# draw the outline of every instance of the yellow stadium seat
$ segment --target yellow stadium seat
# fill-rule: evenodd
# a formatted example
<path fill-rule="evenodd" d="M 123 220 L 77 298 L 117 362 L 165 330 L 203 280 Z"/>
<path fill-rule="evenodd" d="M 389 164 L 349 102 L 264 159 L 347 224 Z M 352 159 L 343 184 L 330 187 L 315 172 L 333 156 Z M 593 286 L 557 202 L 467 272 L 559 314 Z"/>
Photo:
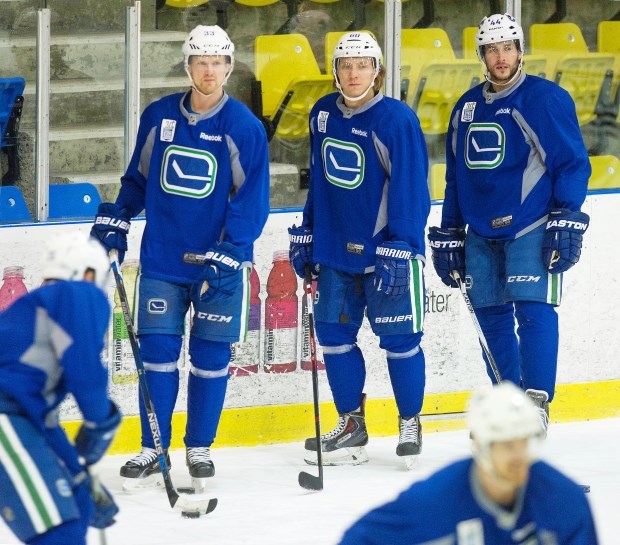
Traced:
<path fill-rule="evenodd" d="M 325 73 L 330 74 L 332 73 L 332 68 L 331 70 L 334 49 L 342 35 L 346 34 L 349 31 L 332 31 L 325 34 L 324 44 L 325 56 Z M 374 33 L 368 30 L 363 30 L 363 32 L 367 32 L 370 34 L 376 39 Z"/>
<path fill-rule="evenodd" d="M 608 53 L 614 55 L 613 80 L 610 92 L 611 101 L 615 99 L 616 108 L 620 102 L 620 21 L 602 21 L 598 23 L 597 42 L 597 51 L 600 53 Z M 618 122 L 620 122 L 620 108 L 618 114 Z"/>
<path fill-rule="evenodd" d="M 588 185 L 588 189 L 592 190 L 601 189 L 620 189 L 620 159 L 613 155 L 605 155 L 601 156 L 590 156 L 590 161 L 592 169 L 592 173 Z"/>
<path fill-rule="evenodd" d="M 434 163 L 430 169 L 430 178 L 429 187 L 431 200 L 443 200 L 445 196 L 445 191 L 446 183 L 445 179 L 446 173 L 446 163 Z"/>
<path fill-rule="evenodd" d="M 285 140 L 297 140 L 307 138 L 309 133 L 308 123 L 310 111 L 318 99 L 334 91 L 332 74 L 328 75 L 319 75 L 313 78 L 298 78 L 291 81 L 282 101 L 279 105 L 272 121 L 275 127 L 275 136 Z"/>
<path fill-rule="evenodd" d="M 274 4 L 281 0 L 235 0 L 236 3 L 246 6 L 253 7 L 262 7 Z"/>
<path fill-rule="evenodd" d="M 418 87 L 418 83 L 422 66 L 431 62 L 451 60 L 456 59 L 452 45 L 446 32 L 439 28 L 425 28 L 421 29 L 402 29 L 401 34 L 401 78 L 405 83 L 404 87 L 408 94 L 407 102 L 411 105 L 412 99 L 411 95 Z"/>
<path fill-rule="evenodd" d="M 300 34 L 283 34 L 281 35 L 260 35 L 256 37 L 254 54 L 256 79 L 261 83 L 262 103 L 262 114 L 272 120 L 279 106 L 283 100 L 290 84 L 293 79 L 317 79 L 321 74 L 319 67 L 307 38 Z"/>
<path fill-rule="evenodd" d="M 208 0 L 166 0 L 166 5 L 176 8 L 180 8 L 182 9 L 191 7 L 195 7 L 204 4 L 206 4 Z"/>
<path fill-rule="evenodd" d="M 557 62 L 564 56 L 569 54 L 576 55 L 584 54 L 589 52 L 587 45 L 580 29 L 575 23 L 543 23 L 530 25 L 530 45 L 531 53 L 537 55 L 541 55 L 547 58 L 548 79 L 553 79 L 555 76 Z"/>
<path fill-rule="evenodd" d="M 411 105 L 419 117 L 422 130 L 426 134 L 443 134 L 447 132 L 453 107 L 464 92 L 481 81 L 482 76 L 479 62 L 466 59 L 455 59 L 446 61 L 426 64 L 421 68 L 419 83 Z"/>
<path fill-rule="evenodd" d="M 476 46 L 475 41 L 475 37 L 478 30 L 478 26 L 469 26 L 462 29 L 462 57 L 464 58 L 477 59 Z"/>
<path fill-rule="evenodd" d="M 570 93 L 575 103 L 579 124 L 584 125 L 596 119 L 596 107 L 606 78 L 611 78 L 614 61 L 614 55 L 599 53 L 587 53 L 580 55 L 568 55 L 561 58 L 556 66 L 555 81 Z"/>

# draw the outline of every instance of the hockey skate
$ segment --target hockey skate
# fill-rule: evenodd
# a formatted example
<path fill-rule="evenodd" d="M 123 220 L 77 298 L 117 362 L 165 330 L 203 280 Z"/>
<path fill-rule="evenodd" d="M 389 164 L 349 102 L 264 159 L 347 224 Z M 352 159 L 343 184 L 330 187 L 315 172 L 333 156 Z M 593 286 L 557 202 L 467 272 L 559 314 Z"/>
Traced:
<path fill-rule="evenodd" d="M 186 464 L 189 470 L 190 475 L 195 493 L 201 493 L 205 491 L 206 485 L 206 479 L 214 476 L 215 472 L 214 464 L 211 459 L 209 447 L 188 447 L 186 450 Z"/>
<path fill-rule="evenodd" d="M 131 492 L 138 492 L 143 490 L 163 487 L 164 484 L 157 453 L 155 449 L 143 447 L 140 453 L 135 456 L 123 465 L 120 470 L 120 475 L 126 478 L 122 486 L 124 491 Z M 170 469 L 170 458 L 166 451 L 166 463 Z"/>
<path fill-rule="evenodd" d="M 368 457 L 364 447 L 368 441 L 368 437 L 364 415 L 365 393 L 359 408 L 355 411 L 339 415 L 338 422 L 335 428 L 326 434 L 321 435 L 322 455 L 322 463 L 327 466 L 350 465 L 358 465 L 368 462 Z M 316 437 L 306 439 L 305 444 L 306 453 L 304 459 L 309 465 L 317 465 L 317 444 Z"/>
<path fill-rule="evenodd" d="M 525 392 L 527 396 L 531 399 L 538 408 L 540 415 L 541 425 L 542 429 L 541 434 L 543 438 L 546 438 L 549 424 L 549 405 L 547 392 L 541 390 L 527 389 Z"/>
<path fill-rule="evenodd" d="M 404 459 L 407 469 L 410 470 L 417 467 L 419 455 L 422 449 L 422 426 L 418 414 L 408 419 L 399 418 L 399 424 L 400 432 L 398 445 L 396 449 L 396 454 Z"/>

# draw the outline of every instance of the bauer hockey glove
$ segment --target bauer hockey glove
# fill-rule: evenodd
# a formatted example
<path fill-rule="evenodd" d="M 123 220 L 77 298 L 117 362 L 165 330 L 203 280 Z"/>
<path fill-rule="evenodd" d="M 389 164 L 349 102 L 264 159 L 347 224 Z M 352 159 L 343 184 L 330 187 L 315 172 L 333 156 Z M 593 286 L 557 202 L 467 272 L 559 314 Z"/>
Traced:
<path fill-rule="evenodd" d="M 448 228 L 430 227 L 429 231 L 428 238 L 432 251 L 432 259 L 435 270 L 442 281 L 445 285 L 454 288 L 459 288 L 451 273 L 456 270 L 461 278 L 465 279 L 465 229 L 461 228 Z"/>
<path fill-rule="evenodd" d="M 204 266 L 196 282 L 192 287 L 191 294 L 192 298 L 205 302 L 214 302 L 231 297 L 243 281 L 243 273 L 242 269 L 243 255 L 241 251 L 232 244 L 227 242 L 220 242 L 206 252 Z"/>
<path fill-rule="evenodd" d="M 383 292 L 388 295 L 397 296 L 408 292 L 410 283 L 412 251 L 410 247 L 407 243 L 400 241 L 386 241 L 376 248 L 376 259 L 374 285 L 378 291 Z"/>
<path fill-rule="evenodd" d="M 303 279 L 305 276 L 305 266 L 310 264 L 313 279 L 317 278 L 319 271 L 319 266 L 313 263 L 313 235 L 312 230 L 306 227 L 297 227 L 294 225 L 288 229 L 290 246 L 289 251 L 290 261 L 297 275 Z"/>
<path fill-rule="evenodd" d="M 584 212 L 565 209 L 555 209 L 550 212 L 545 231 L 542 248 L 544 265 L 552 274 L 559 274 L 565 272 L 578 262 L 581 252 L 583 236 L 589 225 L 589 216 Z"/>
<path fill-rule="evenodd" d="M 79 430 L 75 440 L 75 446 L 79 455 L 84 461 L 85 465 L 92 465 L 99 461 L 106 452 L 114 437 L 121 420 L 121 415 L 116 405 L 111 402 L 111 412 L 107 419 L 98 424 L 91 422 L 85 420 Z"/>
<path fill-rule="evenodd" d="M 100 241 L 108 253 L 112 250 L 117 250 L 119 265 L 123 261 L 125 253 L 127 250 L 127 236 L 130 226 L 130 213 L 125 209 L 119 209 L 117 205 L 113 203 L 100 203 L 93 227 L 91 229 L 90 236 Z"/>

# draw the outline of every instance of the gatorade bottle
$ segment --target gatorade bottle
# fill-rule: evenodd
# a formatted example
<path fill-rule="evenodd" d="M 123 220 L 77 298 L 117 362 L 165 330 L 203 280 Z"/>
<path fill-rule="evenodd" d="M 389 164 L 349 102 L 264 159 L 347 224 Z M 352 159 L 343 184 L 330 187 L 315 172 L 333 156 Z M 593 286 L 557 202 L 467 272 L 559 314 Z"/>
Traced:
<path fill-rule="evenodd" d="M 18 298 L 27 293 L 27 289 L 24 283 L 24 269 L 20 266 L 9 266 L 4 269 L 3 276 L 3 283 L 0 289 L 0 311 L 2 311 L 11 305 Z"/>
<path fill-rule="evenodd" d="M 310 347 L 310 340 L 309 319 L 305 292 L 302 301 L 302 333 L 301 356 L 301 361 L 300 365 L 302 370 L 312 370 L 311 354 Z M 315 342 L 316 346 L 317 370 L 322 370 L 326 368 L 322 360 L 322 356 L 315 332 Z M 312 295 L 314 298 L 316 291 L 316 280 L 312 284 Z"/>
<path fill-rule="evenodd" d="M 264 371 L 270 373 L 282 373 L 291 372 L 296 369 L 297 353 L 297 323 L 298 319 L 297 278 L 289 260 L 289 255 L 287 250 L 273 252 L 273 266 L 269 274 L 267 282 L 267 295 L 265 307 L 265 342 Z"/>
<path fill-rule="evenodd" d="M 112 324 L 112 381 L 116 384 L 125 384 L 136 383 L 138 379 L 134 358 L 123 314 L 119 293 L 115 291 L 114 298 L 115 304 L 113 309 Z M 134 313 L 136 286 L 139 270 L 139 260 L 125 260 L 121 266 L 122 277 L 132 316 L 135 320 Z"/>
<path fill-rule="evenodd" d="M 230 373 L 236 376 L 246 376 L 258 373 L 259 367 L 260 345 L 261 309 L 261 301 L 259 297 L 260 287 L 259 277 L 253 265 L 250 275 L 250 294 L 249 315 L 248 332 L 245 342 L 234 343 L 231 347 L 232 353 L 230 369 Z"/>

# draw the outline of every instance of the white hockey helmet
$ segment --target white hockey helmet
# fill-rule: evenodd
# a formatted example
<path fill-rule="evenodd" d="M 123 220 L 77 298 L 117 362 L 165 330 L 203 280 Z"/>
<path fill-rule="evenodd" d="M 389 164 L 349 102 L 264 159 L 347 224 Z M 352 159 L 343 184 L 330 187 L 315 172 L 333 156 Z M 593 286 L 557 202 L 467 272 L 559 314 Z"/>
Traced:
<path fill-rule="evenodd" d="M 83 280 L 86 272 L 93 271 L 95 285 L 102 289 L 105 289 L 110 271 L 110 261 L 103 247 L 98 241 L 80 233 L 65 233 L 53 236 L 47 243 L 43 271 L 43 280 L 51 279 L 75 281 Z"/>
<path fill-rule="evenodd" d="M 227 56 L 230 60 L 230 66 L 229 75 L 234 66 L 234 45 L 225 31 L 217 25 L 208 26 L 202 25 L 198 25 L 189 33 L 182 47 L 182 51 L 184 56 L 184 65 L 186 72 L 188 69 L 190 56 Z"/>
<path fill-rule="evenodd" d="M 542 430 L 539 411 L 530 398 L 519 388 L 510 382 L 503 382 L 498 385 L 472 394 L 468 406 L 468 423 L 473 439 L 481 448 L 486 449 L 492 443 L 533 437 L 541 434 Z"/>
<path fill-rule="evenodd" d="M 511 40 L 517 41 L 517 45 L 520 52 L 524 54 L 524 36 L 523 29 L 512 15 L 507 14 L 496 14 L 483 18 L 479 24 L 475 38 L 477 55 L 480 61 L 484 63 L 484 45 Z"/>
<path fill-rule="evenodd" d="M 343 35 L 335 46 L 332 63 L 332 72 L 337 82 L 336 70 L 338 59 L 349 57 L 369 57 L 373 58 L 375 67 L 375 73 L 378 73 L 382 63 L 382 52 L 377 42 L 370 33 L 361 31 L 349 32 Z"/>

